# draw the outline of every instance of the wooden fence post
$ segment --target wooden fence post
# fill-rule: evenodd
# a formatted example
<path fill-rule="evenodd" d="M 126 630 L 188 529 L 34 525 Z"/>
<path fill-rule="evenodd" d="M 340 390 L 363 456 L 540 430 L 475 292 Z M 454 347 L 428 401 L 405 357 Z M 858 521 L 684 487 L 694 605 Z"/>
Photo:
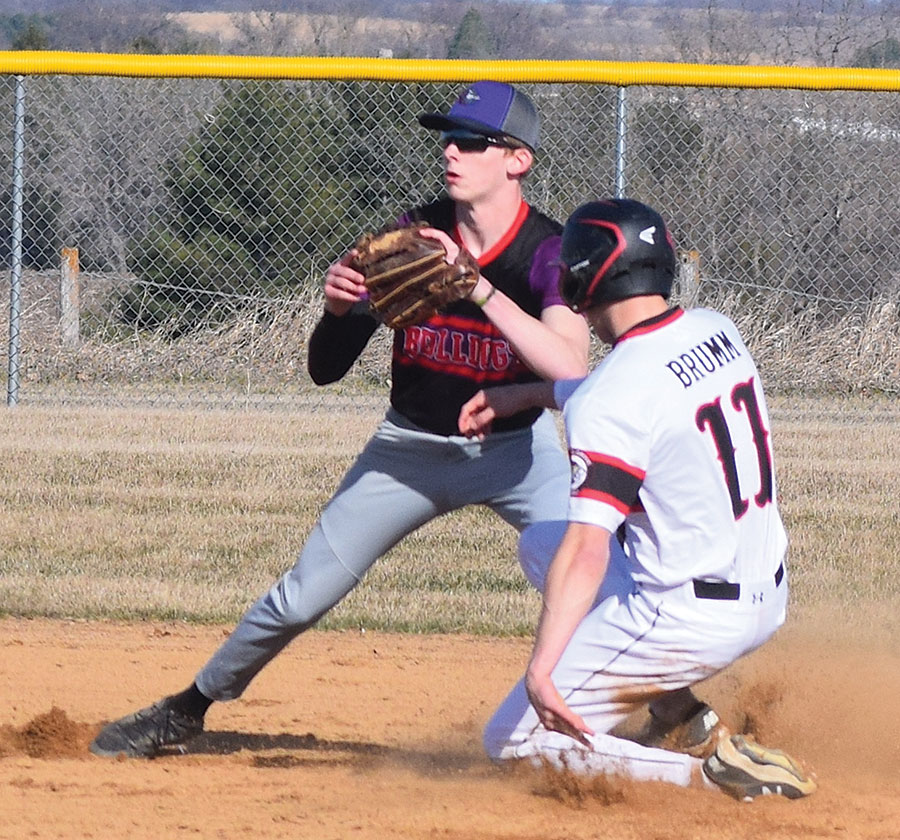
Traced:
<path fill-rule="evenodd" d="M 75 348 L 79 345 L 80 311 L 79 253 L 77 248 L 63 247 L 61 254 L 59 327 L 63 346 L 67 348 Z"/>
<path fill-rule="evenodd" d="M 691 308 L 697 305 L 700 281 L 700 253 L 694 249 L 680 253 L 680 269 L 678 279 L 682 301 L 682 305 L 686 308 Z"/>

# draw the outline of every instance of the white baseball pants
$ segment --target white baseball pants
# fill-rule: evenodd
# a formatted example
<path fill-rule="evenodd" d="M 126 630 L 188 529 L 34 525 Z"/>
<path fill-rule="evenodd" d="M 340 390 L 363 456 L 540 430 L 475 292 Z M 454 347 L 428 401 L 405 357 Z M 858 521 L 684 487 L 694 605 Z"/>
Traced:
<path fill-rule="evenodd" d="M 626 572 L 622 551 L 613 551 L 607 576 L 595 606 L 580 624 L 552 674 L 554 683 L 569 706 L 595 731 L 589 750 L 567 735 L 544 730 L 527 698 L 523 680 L 519 681 L 488 723 L 484 735 L 485 750 L 493 760 L 527 759 L 537 764 L 547 761 L 556 766 L 590 774 L 618 774 L 638 780 L 657 780 L 687 786 L 699 777 L 701 761 L 686 755 L 643 746 L 607 733 L 653 697 L 703 681 L 764 643 L 786 619 L 787 577 L 742 585 L 738 600 L 713 600 L 696 597 L 692 582 L 674 589 L 653 589 L 637 585 Z M 542 587 L 547 565 L 566 527 L 566 522 L 549 522 L 527 528 L 520 541 L 520 561 L 534 584 Z"/>

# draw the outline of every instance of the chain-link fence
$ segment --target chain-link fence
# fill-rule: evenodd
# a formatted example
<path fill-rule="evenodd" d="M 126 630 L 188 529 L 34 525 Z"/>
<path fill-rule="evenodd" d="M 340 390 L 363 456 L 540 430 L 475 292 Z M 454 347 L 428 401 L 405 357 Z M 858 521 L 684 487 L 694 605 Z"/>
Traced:
<path fill-rule="evenodd" d="M 3 294 L 13 302 L 3 345 L 5 370 L 16 369 L 17 401 L 37 403 L 282 406 L 328 402 L 346 391 L 383 400 L 390 338 L 379 332 L 346 383 L 316 390 L 305 375 L 305 347 L 320 310 L 324 269 L 365 231 L 442 192 L 442 160 L 434 134 L 418 127 L 417 114 L 448 107 L 461 85 L 423 82 L 153 78 L 48 75 L 0 80 L 10 116 L 8 136 L 20 139 L 24 153 L 17 162 L 14 142 L 0 148 L 4 171 L 11 174 L 2 202 L 4 229 L 15 233 L 0 244 L 8 271 Z M 619 191 L 656 206 L 667 216 L 683 258 L 678 299 L 722 308 L 740 322 L 770 387 L 785 392 L 900 390 L 900 205 L 896 197 L 900 143 L 900 104 L 895 93 L 532 83 L 521 85 L 534 99 L 543 117 L 543 144 L 526 186 L 529 201 L 561 220 L 581 202 Z M 14 133 L 14 103 L 24 110 L 23 131 Z"/>

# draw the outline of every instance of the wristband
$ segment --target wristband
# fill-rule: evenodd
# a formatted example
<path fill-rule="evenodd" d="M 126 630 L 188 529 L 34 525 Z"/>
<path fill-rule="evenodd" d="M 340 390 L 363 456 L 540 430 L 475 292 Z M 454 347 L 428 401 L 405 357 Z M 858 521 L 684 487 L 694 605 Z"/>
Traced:
<path fill-rule="evenodd" d="M 487 294 L 485 297 L 479 300 L 474 298 L 472 300 L 479 308 L 483 308 L 494 295 L 497 291 L 496 286 L 492 286 L 491 290 Z"/>

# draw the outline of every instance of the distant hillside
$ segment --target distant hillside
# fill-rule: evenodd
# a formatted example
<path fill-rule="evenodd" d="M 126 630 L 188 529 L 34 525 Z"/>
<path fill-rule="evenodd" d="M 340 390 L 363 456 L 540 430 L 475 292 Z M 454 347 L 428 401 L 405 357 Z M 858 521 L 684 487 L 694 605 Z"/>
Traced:
<path fill-rule="evenodd" d="M 491 58 L 640 60 L 845 66 L 854 64 L 859 52 L 886 42 L 900 29 L 900 14 L 896 3 L 858 2 L 827 3 L 823 0 L 620 0 L 608 3 L 519 0 L 262 0 L 262 4 L 279 11 L 252 11 L 258 0 L 0 0 L 0 13 L 9 25 L 0 34 L 11 45 L 23 21 L 38 15 L 50 48 L 156 52 L 191 51 L 273 55 L 392 55 L 396 57 L 444 58 L 465 14 L 475 9 L 487 36 L 482 42 L 492 44 Z"/>
<path fill-rule="evenodd" d="M 467 2 L 460 0 L 397 3 L 390 14 L 359 15 L 359 9 L 375 5 L 362 1 L 330 4 L 330 8 L 344 10 L 325 13 L 268 15 L 259 13 L 189 12 L 172 13 L 169 17 L 191 32 L 220 41 L 223 51 L 267 53 L 266 44 L 277 44 L 276 54 L 380 55 L 387 51 L 396 57 L 447 58 L 447 46 L 467 9 L 477 7 L 497 43 L 497 58 L 688 61 L 751 64 L 788 64 L 818 66 L 850 66 L 857 51 L 883 39 L 893 28 L 882 12 L 846 18 L 837 14 L 810 16 L 778 12 L 750 12 L 715 8 L 715 2 L 698 9 L 677 8 L 677 3 L 597 4 L 517 2 Z"/>

